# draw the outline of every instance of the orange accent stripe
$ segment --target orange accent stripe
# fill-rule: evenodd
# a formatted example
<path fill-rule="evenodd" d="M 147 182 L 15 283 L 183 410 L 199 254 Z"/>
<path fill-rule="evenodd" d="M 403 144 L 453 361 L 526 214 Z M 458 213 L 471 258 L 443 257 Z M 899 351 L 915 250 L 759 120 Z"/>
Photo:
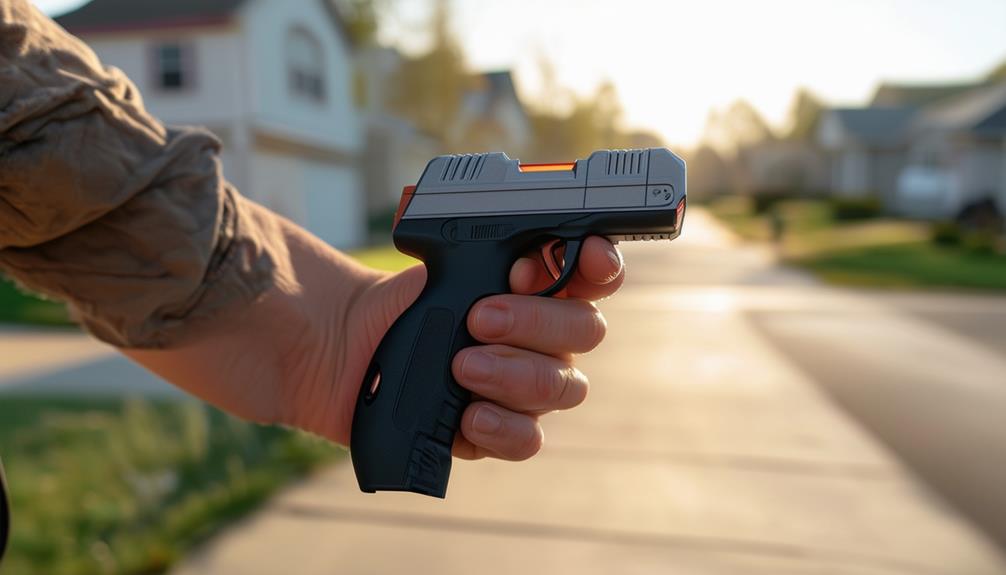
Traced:
<path fill-rule="evenodd" d="M 555 163 L 533 164 L 519 164 L 519 172 L 541 172 L 564 171 L 572 171 L 575 166 L 575 162 L 569 163 Z"/>
<path fill-rule="evenodd" d="M 395 229 L 405 212 L 413 196 L 416 186 L 414 185 L 404 187 L 398 208 L 397 209 L 394 217 L 393 230 Z"/>

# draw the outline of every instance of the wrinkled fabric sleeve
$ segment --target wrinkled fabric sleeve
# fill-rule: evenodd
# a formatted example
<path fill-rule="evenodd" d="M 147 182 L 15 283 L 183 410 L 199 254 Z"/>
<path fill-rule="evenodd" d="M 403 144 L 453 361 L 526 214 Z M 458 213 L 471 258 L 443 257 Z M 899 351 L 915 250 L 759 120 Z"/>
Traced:
<path fill-rule="evenodd" d="M 233 306 L 252 301 L 270 287 L 289 261 L 276 220 L 248 202 L 223 178 L 219 159 L 220 143 L 210 132 L 197 128 L 167 128 L 146 112 L 139 92 L 118 69 L 103 67 L 91 50 L 24 0 L 0 0 L 0 269 L 23 286 L 70 303 L 86 328 L 99 338 L 120 347 L 153 348 L 170 346 L 196 327 Z"/>

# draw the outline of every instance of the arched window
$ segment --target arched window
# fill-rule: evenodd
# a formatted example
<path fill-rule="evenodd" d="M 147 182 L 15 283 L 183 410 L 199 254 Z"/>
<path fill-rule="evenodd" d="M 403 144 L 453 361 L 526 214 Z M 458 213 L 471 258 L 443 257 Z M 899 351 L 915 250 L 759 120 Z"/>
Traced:
<path fill-rule="evenodd" d="M 324 59 L 321 43 L 307 30 L 297 26 L 288 33 L 286 49 L 286 57 L 288 73 L 288 82 L 291 93 L 295 96 L 319 102 L 324 100 L 326 94 L 324 72 Z"/>

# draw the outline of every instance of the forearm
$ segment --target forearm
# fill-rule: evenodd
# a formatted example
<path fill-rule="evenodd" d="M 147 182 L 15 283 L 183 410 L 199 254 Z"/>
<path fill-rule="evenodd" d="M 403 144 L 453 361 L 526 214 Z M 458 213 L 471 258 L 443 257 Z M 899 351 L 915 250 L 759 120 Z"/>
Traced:
<path fill-rule="evenodd" d="M 347 391 L 314 383 L 335 380 L 343 361 L 329 357 L 334 351 L 346 349 L 344 338 L 351 337 L 346 328 L 354 303 L 384 276 L 324 244 L 299 227 L 259 206 L 254 206 L 256 217 L 274 220 L 289 258 L 291 272 L 256 300 L 230 309 L 205 325 L 190 331 L 184 339 L 167 349 L 122 349 L 127 356 L 179 387 L 235 415 L 263 423 L 279 423 L 304 427 L 338 441 L 347 441 L 336 429 L 346 429 L 352 414 L 345 408 L 352 405 L 352 399 L 328 396 Z M 304 414 L 304 407 L 317 410 L 315 414 Z M 337 405 L 344 409 L 332 412 Z"/>

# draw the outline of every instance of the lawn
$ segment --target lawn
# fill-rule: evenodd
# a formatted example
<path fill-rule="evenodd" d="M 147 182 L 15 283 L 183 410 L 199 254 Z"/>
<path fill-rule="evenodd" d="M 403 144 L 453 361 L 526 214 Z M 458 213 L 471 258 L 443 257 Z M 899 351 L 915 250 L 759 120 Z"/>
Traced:
<path fill-rule="evenodd" d="M 399 271 L 420 262 L 417 260 L 400 252 L 391 244 L 387 244 L 350 252 L 350 255 L 368 266 L 387 271 Z"/>
<path fill-rule="evenodd" d="M 242 422 L 196 402 L 150 403 L 137 400 L 81 400 L 4 396 L 0 402 L 0 446 L 12 494 L 14 529 L 9 554 L 3 565 L 3 575 L 104 575 L 160 573 L 226 523 L 251 510 L 282 485 L 317 466 L 341 456 L 343 451 L 322 440 L 297 432 Z"/>
<path fill-rule="evenodd" d="M 785 223 L 783 237 L 776 247 L 786 263 L 807 269 L 823 280 L 833 284 L 876 287 L 919 288 L 954 288 L 992 290 L 1006 290 L 1006 256 L 986 251 L 975 251 L 962 246 L 937 245 L 930 240 L 932 233 L 930 224 L 883 217 L 868 218 L 845 221 L 836 218 L 828 203 L 812 200 L 790 200 L 777 204 L 777 212 Z M 743 238 L 755 241 L 771 241 L 771 220 L 768 214 L 756 214 L 748 198 L 728 197 L 712 202 L 709 206 L 711 212 Z"/>
<path fill-rule="evenodd" d="M 43 325 L 65 325 L 69 323 L 66 308 L 62 304 L 30 295 L 16 287 L 14 283 L 0 275 L 0 322 L 29 323 Z"/>
<path fill-rule="evenodd" d="M 321 440 L 293 431 L 244 423 L 195 401 L 154 403 L 135 400 L 62 399 L 0 395 L 0 452 L 8 472 L 15 518 L 13 540 L 2 570 L 4 575 L 124 575 L 160 573 L 225 524 L 255 508 L 280 486 L 322 464 L 339 458 L 346 452 Z M 63 305 L 28 295 L 0 277 L 0 321 L 56 325 L 69 323 Z M 389 245 L 352 252 L 353 256 L 375 268 L 396 272 L 417 262 Z"/>

